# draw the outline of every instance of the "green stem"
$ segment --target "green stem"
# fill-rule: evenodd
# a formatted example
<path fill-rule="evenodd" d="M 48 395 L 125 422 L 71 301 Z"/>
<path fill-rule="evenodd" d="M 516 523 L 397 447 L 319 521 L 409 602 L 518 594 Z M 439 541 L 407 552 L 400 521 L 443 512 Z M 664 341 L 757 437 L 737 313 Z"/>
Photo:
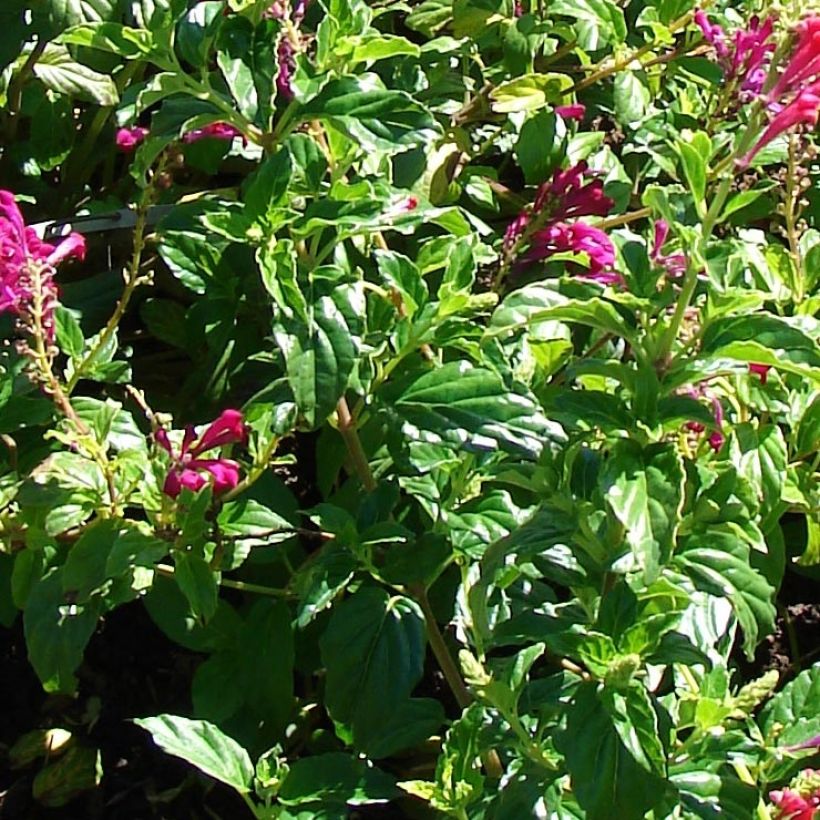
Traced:
<path fill-rule="evenodd" d="M 126 273 L 125 289 L 112 315 L 90 350 L 77 365 L 66 385 L 66 394 L 70 395 L 89 367 L 93 365 L 100 352 L 108 345 L 117 329 L 126 311 L 133 293 L 141 282 L 140 268 L 145 242 L 145 231 L 152 190 L 149 185 L 137 210 L 134 233 L 132 257 Z"/>
<path fill-rule="evenodd" d="M 366 491 L 371 492 L 376 489 L 377 484 L 369 464 L 356 428 L 356 422 L 350 411 L 346 398 L 342 396 L 337 403 L 337 411 L 338 429 L 345 443 L 356 473 Z"/>
<path fill-rule="evenodd" d="M 14 77 L 9 85 L 8 94 L 8 107 L 11 117 L 7 129 L 6 137 L 9 144 L 15 141 L 19 124 L 23 90 L 26 82 L 33 72 L 34 67 L 44 52 L 47 45 L 46 39 L 40 39 L 33 47 L 21 69 Z"/>
<path fill-rule="evenodd" d="M 702 265 L 706 265 L 706 254 L 709 240 L 717 220 L 722 210 L 731 187 L 733 176 L 726 175 L 722 180 L 702 223 L 701 234 L 698 244 L 697 252 L 691 255 L 680 295 L 671 321 L 664 334 L 660 343 L 656 360 L 664 366 L 668 361 L 684 317 L 693 297 L 697 284 L 697 278 Z"/>
<path fill-rule="evenodd" d="M 630 64 L 659 47 L 660 43 L 653 40 L 616 61 L 610 65 L 599 68 L 562 94 L 565 96 L 576 93 L 610 76 L 628 68 Z M 671 34 L 688 25 L 694 17 L 694 11 L 690 11 L 680 17 L 669 25 L 667 32 Z M 701 10 L 711 5 L 711 0 L 700 4 Z"/>
<path fill-rule="evenodd" d="M 219 579 L 219 585 L 224 587 L 246 592 L 277 598 L 287 598 L 291 597 L 291 593 L 287 589 L 281 588 L 275 588 L 224 578 Z M 165 564 L 156 564 L 153 569 L 160 574 L 167 577 L 174 577 L 175 571 L 173 566 Z"/>
<path fill-rule="evenodd" d="M 437 622 L 425 590 L 422 585 L 415 585 L 409 590 L 419 605 L 424 615 L 428 641 L 440 668 L 460 708 L 465 710 L 472 702 L 472 697 L 446 644 Z"/>

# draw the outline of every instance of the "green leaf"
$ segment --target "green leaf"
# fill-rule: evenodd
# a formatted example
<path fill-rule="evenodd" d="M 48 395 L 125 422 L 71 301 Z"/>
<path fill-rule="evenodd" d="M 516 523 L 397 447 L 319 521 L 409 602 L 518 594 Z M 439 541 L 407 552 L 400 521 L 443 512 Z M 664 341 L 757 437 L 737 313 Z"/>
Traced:
<path fill-rule="evenodd" d="M 281 149 L 267 157 L 251 180 L 244 193 L 245 213 L 252 221 L 271 221 L 286 195 L 293 170 L 293 165 L 289 150 Z"/>
<path fill-rule="evenodd" d="M 637 122 L 644 118 L 651 103 L 652 95 L 637 73 L 627 69 L 619 72 L 616 76 L 614 82 L 614 103 L 616 117 L 620 123 L 626 125 Z"/>
<path fill-rule="evenodd" d="M 670 444 L 658 444 L 643 448 L 635 442 L 624 439 L 615 445 L 605 463 L 600 479 L 608 504 L 624 528 L 624 538 L 634 554 L 636 567 L 643 569 L 645 584 L 651 584 L 656 579 L 661 569 L 669 560 L 673 552 L 683 503 L 684 476 L 682 463 L 675 447 Z"/>
<path fill-rule="evenodd" d="M 770 634 L 774 628 L 775 608 L 773 603 L 774 589 L 750 564 L 750 547 L 735 534 L 711 527 L 708 531 L 690 535 L 677 550 L 674 561 L 692 580 L 697 588 L 716 596 L 726 598 L 730 601 L 744 633 L 743 649 L 747 657 L 751 659 L 758 641 L 763 635 Z"/>
<path fill-rule="evenodd" d="M 84 649 L 98 622 L 99 606 L 95 602 L 81 607 L 69 602 L 63 590 L 63 572 L 61 568 L 54 568 L 35 584 L 26 602 L 23 617 L 24 628 L 29 660 L 47 692 L 74 693 L 77 681 L 74 673 L 82 660 Z"/>
<path fill-rule="evenodd" d="M 394 410 L 416 430 L 418 437 L 431 443 L 447 442 L 453 445 L 479 451 L 498 449 L 529 458 L 537 458 L 546 444 L 562 441 L 565 435 L 557 424 L 547 420 L 532 397 L 525 392 L 511 392 L 496 373 L 462 361 L 448 363 L 411 381 L 395 399 Z"/>
<path fill-rule="evenodd" d="M 365 586 L 335 609 L 320 643 L 322 658 L 327 670 L 325 701 L 332 719 L 352 727 L 355 741 L 360 736 L 372 739 L 376 730 L 390 718 L 396 708 L 404 703 L 422 675 L 425 652 L 424 619 L 418 606 L 407 597 L 391 596 L 383 589 Z"/>
<path fill-rule="evenodd" d="M 274 326 L 274 336 L 285 357 L 288 381 L 300 412 L 309 426 L 319 426 L 333 410 L 346 389 L 357 360 L 359 338 L 357 333 L 359 322 L 365 312 L 362 290 L 356 285 L 341 284 L 333 288 L 328 295 L 321 295 L 307 307 L 308 315 L 306 321 L 300 317 L 282 315 Z"/>
<path fill-rule="evenodd" d="M 777 425 L 759 425 L 747 422 L 734 426 L 727 457 L 737 469 L 739 474 L 747 479 L 756 490 L 760 503 L 760 514 L 764 531 L 772 522 L 766 520 L 772 513 L 777 520 L 783 512 L 781 497 L 786 479 L 788 460 L 786 443 L 781 430 Z"/>
<path fill-rule="evenodd" d="M 28 3 L 24 0 L 7 0 L 0 9 L 0 71 L 4 71 L 8 65 L 12 63 L 19 56 L 30 33 L 30 27 L 26 21 L 25 14 Z"/>
<path fill-rule="evenodd" d="M 104 22 L 74 26 L 60 36 L 60 42 L 64 44 L 76 45 L 106 51 L 128 59 L 138 60 L 145 59 L 166 70 L 174 70 L 175 64 L 170 58 L 161 52 L 151 32 L 145 29 L 136 29 L 112 22 Z"/>
<path fill-rule="evenodd" d="M 95 103 L 102 106 L 115 106 L 119 100 L 117 89 L 111 77 L 97 72 L 75 61 L 64 47 L 49 44 L 33 68 L 34 74 L 51 90 L 77 99 Z"/>
<path fill-rule="evenodd" d="M 57 339 L 59 346 L 70 358 L 79 359 L 82 355 L 85 343 L 84 337 L 79 323 L 73 314 L 63 306 L 58 306 L 55 314 Z"/>
<path fill-rule="evenodd" d="M 254 768 L 247 751 L 212 723 L 165 714 L 159 716 L 133 720 L 136 724 L 150 733 L 155 743 L 167 753 L 180 758 L 193 765 L 209 776 L 233 788 L 241 794 L 249 793 L 253 784 Z"/>
<path fill-rule="evenodd" d="M 452 19 L 452 0 L 424 0 L 419 5 L 414 7 L 405 20 L 405 24 L 412 30 L 420 32 L 426 37 L 431 38 Z"/>
<path fill-rule="evenodd" d="M 794 680 L 790 682 L 765 705 L 759 716 L 760 725 L 769 740 L 776 741 L 779 746 L 798 745 L 820 734 L 820 661 L 808 669 L 803 670 Z"/>
<path fill-rule="evenodd" d="M 294 663 L 294 644 L 290 609 L 284 601 L 259 600 L 251 608 L 240 631 L 236 648 L 238 652 L 239 660 L 235 684 L 241 688 L 245 704 L 264 730 L 266 736 L 284 737 L 285 729 L 291 717 L 294 701 L 293 667 Z"/>
<path fill-rule="evenodd" d="M 386 802 L 398 795 L 394 779 L 389 775 L 348 754 L 334 752 L 299 759 L 292 763 L 277 795 L 280 802 L 287 806 L 315 803 L 324 806 L 336 804 L 361 805 Z"/>
<path fill-rule="evenodd" d="M 547 104 L 560 102 L 563 94 L 574 84 L 568 75 L 551 72 L 547 73 L 529 74 L 500 84 L 489 93 L 492 101 L 492 110 L 497 113 L 508 113 L 539 110 Z"/>
<path fill-rule="evenodd" d="M 49 763 L 37 772 L 32 783 L 32 795 L 39 804 L 49 808 L 62 807 L 83 793 L 94 789 L 100 784 L 103 774 L 101 755 L 98 749 L 80 746 L 74 746 L 54 762 Z"/>
<path fill-rule="evenodd" d="M 529 185 L 543 182 L 554 170 L 562 159 L 566 152 L 567 131 L 563 120 L 551 111 L 539 111 L 526 120 L 519 133 L 518 139 L 513 149 L 518 164 L 524 174 L 525 180 Z"/>
<path fill-rule="evenodd" d="M 318 558 L 309 562 L 303 567 L 299 569 L 293 579 L 292 585 L 299 592 L 299 602 L 297 612 L 297 624 L 301 629 L 313 621 L 319 613 L 329 607 L 338 594 L 346 587 L 357 566 L 353 556 L 345 549 L 329 545 L 322 550 Z"/>
<path fill-rule="evenodd" d="M 627 29 L 623 11 L 611 0 L 554 0 L 549 8 L 551 14 L 566 16 L 576 21 L 576 30 L 579 36 L 579 47 L 586 50 L 597 50 L 607 43 L 621 43 L 626 39 Z"/>
<path fill-rule="evenodd" d="M 700 211 L 705 207 L 704 202 L 706 189 L 707 167 L 707 162 L 709 158 L 709 153 L 705 154 L 691 142 L 679 141 L 676 147 L 681 160 L 684 177 L 694 198 L 696 207 Z"/>
<path fill-rule="evenodd" d="M 293 525 L 286 519 L 256 500 L 248 498 L 241 499 L 223 504 L 218 517 L 220 530 L 226 536 L 250 546 L 267 546 L 282 542 L 293 536 Z"/>
<path fill-rule="evenodd" d="M 181 590 L 189 602 L 193 614 L 207 622 L 214 615 L 217 606 L 218 590 L 218 577 L 204 558 L 191 552 L 185 552 L 175 551 L 174 556 L 175 567 L 174 576 Z"/>
<path fill-rule="evenodd" d="M 236 714 L 242 705 L 244 694 L 237 676 L 237 670 L 241 662 L 241 657 L 238 652 L 229 650 L 222 652 L 216 652 L 197 667 L 191 685 L 191 695 L 195 717 L 215 723 L 222 723 Z"/>
<path fill-rule="evenodd" d="M 643 760 L 636 759 L 624 744 L 615 722 L 596 691 L 596 684 L 586 683 L 579 687 L 575 698 L 568 710 L 566 728 L 556 740 L 556 746 L 564 753 L 571 778 L 573 791 L 588 820 L 609 820 L 616 817 L 620 820 L 642 820 L 645 814 L 663 799 L 664 788 L 663 780 L 645 767 Z"/>
<path fill-rule="evenodd" d="M 203 0 L 191 8 L 180 23 L 177 30 L 176 47 L 182 58 L 192 65 L 198 68 L 205 65 L 210 57 L 216 36 L 223 20 L 224 3 L 219 0 Z"/>
<path fill-rule="evenodd" d="M 542 285 L 533 284 L 524 287 L 508 295 L 494 313 L 486 333 L 487 337 L 504 336 L 513 331 L 546 321 L 562 321 L 579 324 L 597 329 L 631 341 L 635 341 L 634 320 L 628 321 L 613 304 L 598 297 L 586 299 L 569 299 L 557 292 Z"/>
<path fill-rule="evenodd" d="M 234 16 L 224 20 L 220 34 L 216 60 L 235 103 L 241 115 L 251 122 L 256 120 L 260 110 L 261 103 L 257 89 L 252 62 L 254 43 L 254 31 L 251 22 L 245 18 Z"/>
<path fill-rule="evenodd" d="M 702 344 L 702 354 L 710 359 L 730 358 L 743 362 L 766 364 L 820 381 L 820 354 L 816 340 L 803 330 L 799 324 L 774 315 L 758 313 L 758 314 L 721 317 L 709 323 L 703 335 Z"/>
<path fill-rule="evenodd" d="M 418 746 L 438 732 L 445 719 L 444 709 L 440 701 L 430 698 L 409 698 L 402 703 L 386 718 L 385 722 L 371 728 L 371 735 L 365 734 L 356 738 L 362 749 L 371 759 L 389 758 L 399 752 Z"/>
<path fill-rule="evenodd" d="M 430 143 L 435 139 L 440 130 L 435 118 L 409 95 L 401 91 L 387 90 L 376 87 L 365 76 L 356 78 L 350 77 L 332 81 L 325 86 L 318 96 L 306 103 L 300 111 L 299 118 L 303 121 L 318 119 L 337 129 L 360 146 L 363 150 L 394 151 Z"/>
<path fill-rule="evenodd" d="M 399 56 L 419 57 L 421 52 L 419 46 L 403 37 L 380 33 L 364 38 L 354 47 L 351 59 L 353 63 L 368 62 Z"/>
<path fill-rule="evenodd" d="M 378 250 L 374 252 L 379 271 L 388 286 L 397 290 L 402 295 L 402 301 L 408 317 L 412 317 L 421 306 L 427 302 L 429 295 L 427 285 L 418 268 L 409 258 L 398 253 L 388 250 Z"/>
<path fill-rule="evenodd" d="M 96 23 L 111 20 L 117 15 L 119 7 L 119 0 L 46 0 L 45 7 L 48 21 L 56 31 L 63 31 L 69 27 L 85 23 Z"/>
<path fill-rule="evenodd" d="M 467 36 L 476 36 L 487 30 L 493 23 L 497 23 L 504 19 L 504 0 L 453 0 L 453 31 L 455 37 L 460 38 Z"/>

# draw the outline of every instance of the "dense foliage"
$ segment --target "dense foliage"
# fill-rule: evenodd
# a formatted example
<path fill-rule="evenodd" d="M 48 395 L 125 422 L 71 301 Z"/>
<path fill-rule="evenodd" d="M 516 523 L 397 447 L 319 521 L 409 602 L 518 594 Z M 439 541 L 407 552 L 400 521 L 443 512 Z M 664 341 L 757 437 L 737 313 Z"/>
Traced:
<path fill-rule="evenodd" d="M 112 611 L 140 607 L 174 642 L 197 654 L 187 714 L 131 715 L 161 748 L 236 790 L 256 818 L 338 818 L 381 802 L 397 815 L 467 818 L 806 818 L 820 804 L 820 780 L 809 766 L 820 745 L 820 645 L 797 646 L 782 670 L 754 662 L 756 649 L 773 631 L 790 583 L 810 588 L 820 562 L 820 291 L 820 186 L 813 134 L 820 108 L 820 10 L 805 2 L 653 0 L 204 0 L 4 0 L 0 16 L 0 339 L 0 620 L 12 631 L 21 619 L 29 661 L 47 693 L 74 696 L 95 691 L 82 659 Z M 83 728 L 43 724 L 9 750 L 12 767 L 36 770 L 35 797 L 58 807 L 108 776 Z"/>

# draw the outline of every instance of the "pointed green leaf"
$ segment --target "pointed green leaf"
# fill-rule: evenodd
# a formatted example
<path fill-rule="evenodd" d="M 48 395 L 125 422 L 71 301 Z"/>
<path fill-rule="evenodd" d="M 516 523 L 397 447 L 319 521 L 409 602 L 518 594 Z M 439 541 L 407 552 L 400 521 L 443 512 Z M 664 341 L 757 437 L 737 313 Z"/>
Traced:
<path fill-rule="evenodd" d="M 136 724 L 150 733 L 155 743 L 167 753 L 180 758 L 193 765 L 206 774 L 244 794 L 249 793 L 253 782 L 254 768 L 247 751 L 212 723 L 165 714 L 154 717 L 133 720 Z"/>

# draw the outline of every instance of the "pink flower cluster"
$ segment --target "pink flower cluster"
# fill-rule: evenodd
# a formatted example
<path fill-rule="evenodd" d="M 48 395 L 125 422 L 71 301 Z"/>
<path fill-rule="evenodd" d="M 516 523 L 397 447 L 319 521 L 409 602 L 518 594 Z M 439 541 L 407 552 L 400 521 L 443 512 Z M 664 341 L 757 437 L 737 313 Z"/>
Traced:
<path fill-rule="evenodd" d="M 802 125 L 815 128 L 820 117 L 820 15 L 812 14 L 799 21 L 795 31 L 795 46 L 775 82 L 769 90 L 765 91 L 771 56 L 776 46 L 769 41 L 773 28 L 773 19 L 768 17 L 762 25 L 757 17 L 752 18 L 748 29 L 735 32 L 732 47 L 728 44 L 723 29 L 710 22 L 702 10 L 695 13 L 695 20 L 706 38 L 714 47 L 719 61 L 723 67 L 728 81 L 734 79 L 740 80 L 742 92 L 747 99 L 764 93 L 765 109 L 773 116 L 755 144 L 739 161 L 740 168 L 748 166 L 759 151 L 778 136 L 795 127 Z"/>
<path fill-rule="evenodd" d="M 520 259 L 520 264 L 527 265 L 547 259 L 559 253 L 584 253 L 588 260 L 588 268 L 576 274 L 605 284 L 621 284 L 622 277 L 611 269 L 615 259 L 614 246 L 605 232 L 580 220 L 582 216 L 606 216 L 613 205 L 613 201 L 604 195 L 602 180 L 596 179 L 584 182 L 588 169 L 587 163 L 583 161 L 565 170 L 556 170 L 551 179 L 540 186 L 531 207 L 522 211 L 508 227 L 504 237 L 504 247 L 507 253 L 513 253 L 520 242 L 528 241 L 528 250 Z"/>
<path fill-rule="evenodd" d="M 667 239 L 669 231 L 669 224 L 663 219 L 656 221 L 654 225 L 654 241 L 650 256 L 651 261 L 660 267 L 664 268 L 669 277 L 678 278 L 684 274 L 688 265 L 686 256 L 681 253 L 664 255 L 661 250 Z"/>
<path fill-rule="evenodd" d="M 810 769 L 806 769 L 800 773 L 790 787 L 770 792 L 769 797 L 777 813 L 773 815 L 774 820 L 816 820 L 820 815 L 820 772 Z"/>
<path fill-rule="evenodd" d="M 695 399 L 707 398 L 711 403 L 715 429 L 709 435 L 707 441 L 715 452 L 719 452 L 725 441 L 725 436 L 722 430 L 724 417 L 723 408 L 720 401 L 709 389 L 702 385 L 695 387 L 689 387 L 683 391 L 688 396 Z M 702 423 L 695 421 L 690 421 L 685 424 L 686 429 L 698 435 L 704 432 L 706 428 Z"/>
<path fill-rule="evenodd" d="M 246 443 L 247 431 L 240 411 L 227 409 L 212 423 L 197 441 L 193 426 L 186 427 L 180 450 L 175 453 L 165 430 L 161 428 L 156 431 L 155 440 L 171 456 L 172 464 L 163 486 L 163 493 L 175 499 L 185 487 L 195 492 L 212 480 L 215 495 L 236 487 L 239 481 L 239 463 L 225 458 L 201 458 L 204 453 L 231 443 Z"/>
<path fill-rule="evenodd" d="M 84 259 L 86 246 L 84 237 L 74 231 L 55 245 L 41 241 L 32 227 L 26 226 L 14 196 L 11 192 L 3 190 L 0 194 L 0 313 L 8 312 L 17 315 L 21 324 L 28 327 L 31 323 L 33 308 L 37 307 L 40 313 L 38 320 L 49 343 L 53 342 L 55 333 L 54 311 L 58 303 L 58 291 L 53 279 L 55 266 L 69 258 Z M 39 305 L 34 305 L 35 296 L 39 297 Z"/>
<path fill-rule="evenodd" d="M 720 64 L 723 69 L 726 82 L 740 81 L 741 99 L 747 100 L 761 93 L 768 73 L 770 58 L 775 49 L 775 44 L 769 41 L 773 31 L 773 19 L 769 16 L 762 24 L 757 16 L 752 17 L 746 30 L 740 29 L 735 31 L 730 44 L 724 31 L 719 25 L 711 23 L 703 10 L 698 10 L 694 16 L 694 20 L 701 30 L 705 38 L 714 48 Z"/>
<path fill-rule="evenodd" d="M 229 141 L 238 136 L 244 138 L 243 134 L 233 125 L 222 122 L 216 122 L 188 132 L 183 137 L 183 142 L 190 144 L 206 138 L 217 139 Z M 125 153 L 132 153 L 150 134 L 150 129 L 140 126 L 118 128 L 115 137 L 116 148 Z"/>
<path fill-rule="evenodd" d="M 740 162 L 741 166 L 746 166 L 762 148 L 781 134 L 801 124 L 812 128 L 816 127 L 820 113 L 820 15 L 813 15 L 803 19 L 796 27 L 797 42 L 790 58 L 775 84 L 766 96 L 767 107 L 774 115 L 757 142 Z"/>
<path fill-rule="evenodd" d="M 243 137 L 242 132 L 237 128 L 229 123 L 221 122 L 216 122 L 202 127 L 186 133 L 183 137 L 184 142 L 190 144 L 206 138 L 217 139 L 228 141 L 232 141 L 235 137 Z"/>

